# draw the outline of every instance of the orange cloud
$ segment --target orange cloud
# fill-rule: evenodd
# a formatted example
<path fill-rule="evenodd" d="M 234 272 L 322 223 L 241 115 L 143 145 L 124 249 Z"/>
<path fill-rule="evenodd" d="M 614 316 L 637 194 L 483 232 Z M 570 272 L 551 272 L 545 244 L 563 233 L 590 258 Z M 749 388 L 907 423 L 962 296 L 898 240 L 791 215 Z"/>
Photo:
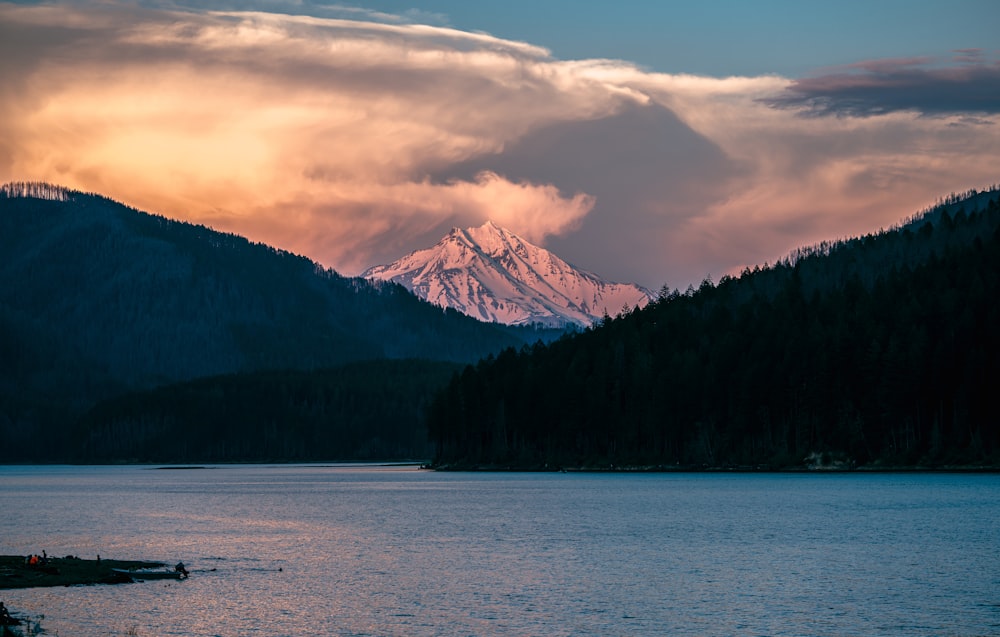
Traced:
<path fill-rule="evenodd" d="M 111 196 L 143 209 L 204 223 L 308 255 L 349 275 L 433 242 L 451 225 L 478 225 L 490 218 L 535 242 L 551 242 L 570 261 L 618 280 L 634 280 L 656 289 L 663 280 L 676 285 L 781 255 L 800 244 L 886 226 L 949 192 L 991 184 L 1000 136 L 995 116 L 984 115 L 977 125 L 948 115 L 929 119 L 906 112 L 873 117 L 807 117 L 768 105 L 790 85 L 781 77 L 719 79 L 652 73 L 615 60 L 559 61 L 539 46 L 441 27 L 242 12 L 167 11 L 124 4 L 97 2 L 33 6 L 0 4 L 0 180 L 42 180 Z"/>
<path fill-rule="evenodd" d="M 366 267 L 356 249 L 384 229 L 408 225 L 410 216 L 461 219 L 474 223 L 492 217 L 535 240 L 570 227 L 593 206 L 585 193 L 562 193 L 549 184 L 514 183 L 492 173 L 467 182 L 431 183 L 426 177 L 429 168 L 486 152 L 495 152 L 539 122 L 560 117 L 590 117 L 613 111 L 622 96 L 593 91 L 585 101 L 554 87 L 551 78 L 529 64 L 548 55 L 539 48 L 441 28 L 377 24 L 253 13 L 171 13 L 103 5 L 95 9 L 3 6 L 0 16 L 8 30 L 35 31 L 15 44 L 38 62 L 34 69 L 4 68 L 24 86 L 19 95 L 2 103 L 4 147 L 0 167 L 3 179 L 39 179 L 109 194 L 137 206 L 271 239 L 276 231 L 282 244 L 337 266 Z M 50 26 L 72 33 L 47 38 Z M 304 220 L 313 225 L 305 232 L 293 229 Z M 317 251 L 318 227 L 327 236 Z"/>

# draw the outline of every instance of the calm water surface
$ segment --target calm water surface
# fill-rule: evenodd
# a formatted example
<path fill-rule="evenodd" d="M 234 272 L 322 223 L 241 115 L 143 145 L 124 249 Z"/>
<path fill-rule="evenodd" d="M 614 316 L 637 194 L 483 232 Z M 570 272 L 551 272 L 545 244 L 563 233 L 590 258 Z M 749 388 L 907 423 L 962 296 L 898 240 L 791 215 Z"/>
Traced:
<path fill-rule="evenodd" d="M 441 474 L 406 468 L 291 466 L 224 466 L 192 470 L 159 470 L 143 467 L 0 467 L 0 553 L 96 556 L 185 562 L 194 573 L 188 581 L 0 591 L 0 598 L 16 612 L 44 615 L 41 626 L 53 635 L 219 635 L 868 635 L 1000 635 L 1000 475 L 967 475 Z"/>

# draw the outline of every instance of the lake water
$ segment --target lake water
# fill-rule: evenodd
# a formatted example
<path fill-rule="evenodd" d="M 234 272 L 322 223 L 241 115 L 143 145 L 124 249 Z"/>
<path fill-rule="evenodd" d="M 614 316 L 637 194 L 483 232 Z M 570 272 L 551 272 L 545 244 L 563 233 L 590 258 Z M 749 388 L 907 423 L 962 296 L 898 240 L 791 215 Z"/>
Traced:
<path fill-rule="evenodd" d="M 1000 635 L 1000 476 L 956 474 L 517 474 L 433 473 L 408 467 L 228 466 L 163 471 L 144 467 L 0 467 L 0 552 L 134 559 L 183 560 L 193 573 L 187 581 L 0 591 L 0 598 L 16 612 L 45 615 L 40 624 L 52 635 L 314 635 L 907 635 Z"/>

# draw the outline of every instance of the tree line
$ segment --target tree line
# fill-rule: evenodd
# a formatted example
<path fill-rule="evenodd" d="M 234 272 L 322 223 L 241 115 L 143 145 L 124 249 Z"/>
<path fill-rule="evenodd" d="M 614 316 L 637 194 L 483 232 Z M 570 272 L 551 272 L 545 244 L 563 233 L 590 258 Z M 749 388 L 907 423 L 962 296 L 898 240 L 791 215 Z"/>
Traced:
<path fill-rule="evenodd" d="M 795 253 L 794 258 L 682 292 L 664 287 L 658 300 L 642 310 L 626 311 L 581 334 L 544 345 L 510 348 L 456 374 L 431 405 L 428 427 L 435 444 L 435 464 L 442 467 L 798 467 L 808 464 L 835 466 L 960 466 L 1000 464 L 1000 425 L 993 406 L 994 383 L 1000 374 L 1000 194 L 996 189 L 948 202 L 902 227 Z"/>
<path fill-rule="evenodd" d="M 276 462 L 426 460 L 432 456 L 425 420 L 426 403 L 459 366 L 453 363 L 413 360 L 385 360 L 353 363 L 338 368 L 309 371 L 272 371 L 211 377 L 123 395 L 102 402 L 88 411 L 69 434 L 63 455 L 73 461 L 106 463 L 125 462 L 184 463 L 201 462 Z"/>

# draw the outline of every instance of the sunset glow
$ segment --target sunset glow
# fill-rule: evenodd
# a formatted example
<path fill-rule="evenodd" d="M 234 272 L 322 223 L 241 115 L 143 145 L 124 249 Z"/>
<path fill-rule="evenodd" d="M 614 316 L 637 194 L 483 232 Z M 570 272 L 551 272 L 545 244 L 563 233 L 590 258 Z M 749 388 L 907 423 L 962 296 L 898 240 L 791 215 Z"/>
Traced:
<path fill-rule="evenodd" d="M 616 280 L 679 286 L 780 257 L 797 246 L 885 227 L 953 192 L 996 183 L 1000 127 L 1000 64 L 992 51 L 967 50 L 943 65 L 922 59 L 882 60 L 797 79 L 770 75 L 719 78 L 657 72 L 626 61 L 602 59 L 559 60 L 541 46 L 453 28 L 386 19 L 360 10 L 354 20 L 267 13 L 177 10 L 104 2 L 49 5 L 0 4 L 0 181 L 45 181 L 109 196 L 141 209 L 202 223 L 298 252 L 349 275 L 431 243 L 452 226 L 477 226 L 490 219 L 584 267 Z"/>

